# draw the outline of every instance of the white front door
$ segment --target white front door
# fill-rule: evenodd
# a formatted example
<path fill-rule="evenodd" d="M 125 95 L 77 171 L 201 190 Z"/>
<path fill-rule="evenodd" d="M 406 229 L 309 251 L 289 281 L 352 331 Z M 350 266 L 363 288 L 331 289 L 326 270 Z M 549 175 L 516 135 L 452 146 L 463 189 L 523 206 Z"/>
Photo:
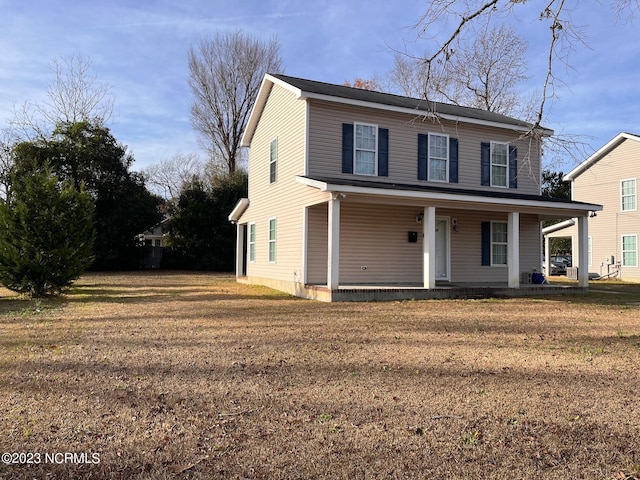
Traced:
<path fill-rule="evenodd" d="M 436 218 L 435 250 L 436 272 L 436 280 L 450 280 L 449 271 L 449 218 Z"/>

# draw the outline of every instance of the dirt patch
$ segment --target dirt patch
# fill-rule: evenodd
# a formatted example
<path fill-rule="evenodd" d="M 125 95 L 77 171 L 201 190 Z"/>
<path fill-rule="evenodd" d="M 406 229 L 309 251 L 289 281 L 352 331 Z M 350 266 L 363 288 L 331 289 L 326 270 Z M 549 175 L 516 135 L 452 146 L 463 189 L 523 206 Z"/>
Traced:
<path fill-rule="evenodd" d="M 640 298 L 632 285 L 624 298 L 606 293 L 541 298 L 324 304 L 290 297 L 268 289 L 237 284 L 229 275 L 157 273 L 85 276 L 63 300 L 35 303 L 0 290 L 0 452 L 40 453 L 40 463 L 16 465 L 0 464 L 0 478 L 352 478 L 581 478 L 628 479 L 640 477 L 640 308 L 628 303 Z"/>

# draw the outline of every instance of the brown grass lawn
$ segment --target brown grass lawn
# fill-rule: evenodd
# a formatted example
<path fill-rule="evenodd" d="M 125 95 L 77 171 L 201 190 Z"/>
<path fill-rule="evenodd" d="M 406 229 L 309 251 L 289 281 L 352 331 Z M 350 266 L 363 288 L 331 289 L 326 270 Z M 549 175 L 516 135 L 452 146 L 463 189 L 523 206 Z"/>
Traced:
<path fill-rule="evenodd" d="M 622 479 L 640 478 L 640 285 L 593 283 L 591 294 L 543 298 L 324 304 L 297 299 L 264 288 L 238 285 L 230 275 L 153 273 L 87 275 L 62 299 L 35 303 L 0 289 L 0 452 L 27 452 L 36 464 L 8 465 L 6 456 L 0 466 L 0 478 L 128 478 L 371 479 L 379 478 Z"/>

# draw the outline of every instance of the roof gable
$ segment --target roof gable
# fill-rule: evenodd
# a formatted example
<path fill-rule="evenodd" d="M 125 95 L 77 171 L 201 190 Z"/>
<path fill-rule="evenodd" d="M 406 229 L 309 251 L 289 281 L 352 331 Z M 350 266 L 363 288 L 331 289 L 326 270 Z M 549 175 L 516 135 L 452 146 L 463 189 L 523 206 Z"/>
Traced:
<path fill-rule="evenodd" d="M 563 177 L 563 181 L 573 181 L 592 166 L 610 153 L 626 140 L 640 142 L 640 136 L 624 132 L 623 131 L 594 153 L 583 162 Z"/>
<path fill-rule="evenodd" d="M 425 115 L 459 122 L 486 125 L 523 132 L 529 131 L 533 126 L 529 123 L 504 115 L 480 109 L 424 100 L 345 86 L 287 76 L 280 74 L 266 74 L 242 139 L 242 146 L 249 146 L 259 119 L 273 85 L 278 85 L 289 90 L 299 98 L 314 98 L 334 102 L 405 113 Z M 553 135 L 553 131 L 543 128 L 539 131 L 546 136 Z"/>

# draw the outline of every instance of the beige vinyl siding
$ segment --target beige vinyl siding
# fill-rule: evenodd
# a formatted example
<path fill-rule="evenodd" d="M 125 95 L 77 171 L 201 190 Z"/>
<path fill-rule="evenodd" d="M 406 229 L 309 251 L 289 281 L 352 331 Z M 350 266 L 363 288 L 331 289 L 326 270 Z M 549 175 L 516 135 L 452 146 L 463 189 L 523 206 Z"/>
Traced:
<path fill-rule="evenodd" d="M 422 243 L 408 243 L 408 231 L 422 231 L 422 226 L 416 223 L 416 214 L 420 212 L 419 208 L 341 202 L 340 284 L 354 283 L 358 284 L 377 283 L 422 283 Z"/>
<path fill-rule="evenodd" d="M 637 234 L 640 238 L 640 210 L 621 211 L 621 180 L 636 178 L 636 196 L 640 185 L 640 142 L 627 139 L 575 179 L 572 186 L 572 195 L 574 200 L 594 203 L 603 205 L 603 211 L 597 212 L 597 216 L 589 219 L 588 230 L 592 240 L 592 264 L 590 271 L 597 273 L 607 273 L 607 262 L 613 255 L 616 261 L 622 261 L 622 236 Z M 621 279 L 631 281 L 640 281 L 640 267 L 622 267 Z M 553 236 L 562 236 L 560 232 Z"/>
<path fill-rule="evenodd" d="M 307 283 L 312 284 L 326 284 L 327 280 L 328 250 L 328 208 L 326 204 L 316 205 L 308 208 L 307 247 L 308 252 L 307 259 Z"/>
<path fill-rule="evenodd" d="M 371 204 L 341 201 L 340 284 L 422 284 L 423 278 L 423 225 L 416 222 L 416 216 L 424 210 L 422 206 L 391 205 Z M 437 218 L 457 219 L 458 231 L 451 229 L 448 233 L 450 241 L 450 282 L 507 282 L 508 271 L 506 267 L 491 267 L 481 266 L 481 221 L 507 221 L 507 213 L 488 213 L 483 216 L 474 211 L 446 209 L 436 209 Z M 309 237 L 308 284 L 326 284 L 327 263 L 327 205 L 319 205 L 309 208 Z M 520 215 L 520 271 L 524 272 L 541 271 L 541 253 L 539 223 L 537 215 Z M 418 231 L 418 243 L 408 243 L 408 231 Z"/>
<path fill-rule="evenodd" d="M 304 174 L 305 152 L 306 104 L 304 100 L 296 99 L 294 94 L 276 85 L 272 89 L 262 112 L 260 121 L 253 137 L 249 154 L 249 193 L 250 205 L 240 219 L 240 223 L 256 222 L 256 262 L 247 264 L 247 276 L 257 278 L 268 278 L 285 281 L 298 282 L 302 280 L 303 257 L 303 223 L 304 205 L 316 203 L 329 196 L 295 181 L 296 176 Z M 276 263 L 270 263 L 268 250 L 269 238 L 269 222 L 270 218 L 276 218 L 277 227 L 276 236 Z M 271 184 L 269 166 L 271 141 L 277 138 L 278 145 L 277 181 Z"/>
<path fill-rule="evenodd" d="M 518 140 L 518 132 L 475 125 L 461 124 L 445 121 L 432 121 L 420 116 L 346 105 L 341 105 L 318 101 L 310 101 L 309 112 L 309 175 L 323 177 L 343 177 L 342 170 L 342 124 L 358 122 L 377 125 L 381 128 L 389 128 L 389 177 L 381 177 L 354 175 L 346 175 L 346 177 L 395 183 L 418 184 L 455 187 L 479 190 L 495 190 L 496 187 L 481 186 L 481 164 L 480 159 L 481 143 L 491 141 L 508 142 L 518 148 L 518 189 L 511 191 L 523 194 L 540 194 L 540 172 L 539 149 L 535 141 L 530 145 L 527 140 Z M 459 182 L 455 184 L 422 181 L 417 179 L 417 155 L 418 133 L 446 134 L 459 140 Z"/>

